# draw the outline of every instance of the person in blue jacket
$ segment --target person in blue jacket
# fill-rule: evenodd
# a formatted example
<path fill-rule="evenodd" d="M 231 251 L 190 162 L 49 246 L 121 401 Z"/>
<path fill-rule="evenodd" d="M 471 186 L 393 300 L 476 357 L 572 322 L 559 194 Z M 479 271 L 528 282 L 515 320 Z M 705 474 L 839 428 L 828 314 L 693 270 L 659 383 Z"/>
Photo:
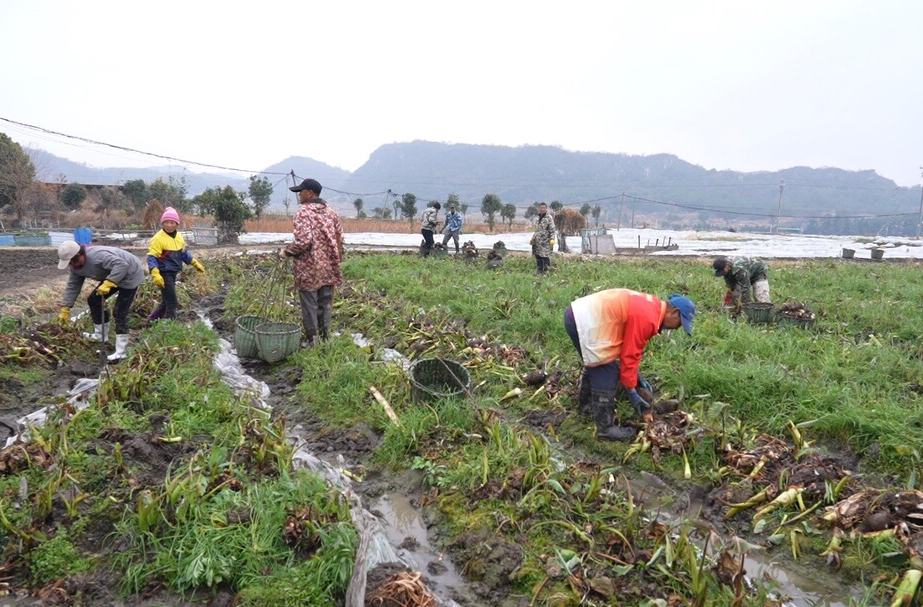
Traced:
<path fill-rule="evenodd" d="M 180 218 L 174 207 L 167 207 L 161 217 L 161 229 L 152 237 L 147 254 L 147 263 L 154 284 L 161 289 L 162 301 L 147 319 L 152 321 L 161 318 L 171 319 L 175 318 L 178 302 L 175 285 L 177 276 L 182 271 L 184 263 L 191 265 L 199 272 L 205 274 L 204 266 L 186 249 L 184 238 L 178 231 Z"/>
<path fill-rule="evenodd" d="M 459 254 L 459 239 L 462 232 L 463 218 L 461 214 L 456 211 L 456 206 L 454 203 L 449 205 L 449 210 L 446 215 L 444 233 L 443 246 L 447 245 L 450 239 L 454 240 L 456 254 Z"/>

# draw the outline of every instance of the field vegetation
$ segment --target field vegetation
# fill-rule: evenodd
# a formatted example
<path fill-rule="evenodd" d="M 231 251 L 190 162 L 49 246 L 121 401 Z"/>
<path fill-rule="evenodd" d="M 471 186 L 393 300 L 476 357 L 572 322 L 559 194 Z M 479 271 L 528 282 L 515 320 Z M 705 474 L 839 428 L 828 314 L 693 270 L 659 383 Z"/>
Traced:
<path fill-rule="evenodd" d="M 351 255 L 346 267 L 349 280 L 338 301 L 338 324 L 414 357 L 442 356 L 462 361 L 473 376 L 471 397 L 459 402 L 414 405 L 405 374 L 365 362 L 376 353 L 357 351 L 349 340 L 334 341 L 305 367 L 301 390 L 313 411 L 335 424 L 372 423 L 384 433 L 374 459 L 381 466 L 406 467 L 408 461 L 424 474 L 464 569 L 477 580 L 491 574 L 479 549 L 504 541 L 518 554 L 510 571 L 512 589 L 554 605 L 598 594 L 641 598 L 659 594 L 715 604 L 766 600 L 730 582 L 739 554 L 728 544 L 708 548 L 716 561 L 702 559 L 702 531 L 689 522 L 667 530 L 651 522 L 632 500 L 630 479 L 642 472 L 654 473 L 688 492 L 705 492 L 708 527 L 743 537 L 800 562 L 880 582 L 869 596 L 897 583 L 903 566 L 913 571 L 921 565 L 912 537 L 920 528 L 907 507 L 887 503 L 888 516 L 880 515 L 885 493 L 896 490 L 913 505 L 921 502 L 918 467 L 923 438 L 919 417 L 923 351 L 914 337 L 921 315 L 912 303 L 922 294 L 912 279 L 920 268 L 845 264 L 833 261 L 774 264 L 771 279 L 776 301 L 801 300 L 818 315 L 810 329 L 729 318 L 720 304 L 723 286 L 701 261 L 644 259 L 618 263 L 564 259 L 549 277 L 534 277 L 529 258 L 510 258 L 500 272 L 450 259 L 423 261 L 411 256 Z M 592 437 L 592 422 L 571 412 L 580 365 L 561 324 L 562 309 L 575 298 L 614 285 L 660 294 L 684 293 L 700 304 L 694 337 L 673 333 L 652 339 L 643 365 L 664 399 L 680 400 L 680 411 L 665 414 L 632 445 L 599 444 Z M 376 385 L 396 407 L 402 423 L 396 427 L 369 401 L 368 385 Z M 524 375 L 542 369 L 548 378 L 538 389 L 523 382 Z M 870 530 L 877 512 L 886 527 Z M 612 584 L 593 589 L 593 581 L 605 578 Z M 634 423 L 626 406 L 621 411 L 623 422 Z M 676 542 L 689 552 L 681 560 Z"/>
<path fill-rule="evenodd" d="M 436 539 L 479 594 L 472 604 L 601 605 L 771 605 L 785 600 L 771 582 L 744 578 L 744 555 L 756 549 L 793 567 L 839 574 L 844 589 L 860 579 L 861 588 L 840 598 L 845 605 L 915 604 L 923 548 L 921 484 L 923 353 L 916 328 L 923 325 L 917 264 L 852 264 L 833 261 L 774 263 L 770 276 L 775 301 L 798 300 L 818 315 L 810 328 L 732 318 L 720 306 L 724 288 L 705 261 L 640 258 L 616 262 L 556 257 L 551 274 L 535 277 L 531 258 L 511 255 L 497 271 L 463 261 L 390 254 L 349 254 L 343 268 L 348 282 L 337 292 L 333 339 L 289 357 L 281 366 L 297 369 L 298 384 L 284 414 L 263 411 L 222 384 L 211 362 L 217 348 L 214 333 L 197 322 L 136 323 L 140 336 L 130 358 L 103 376 L 99 391 L 85 410 L 56 406 L 47 425 L 30 429 L 31 441 L 0 451 L 0 582 L 48 596 L 89 597 L 90 580 L 105 580 L 125 598 L 168 592 L 192 598 L 227 590 L 245 605 L 341 605 L 358 539 L 342 496 L 308 473 L 292 470 L 284 418 L 318 418 L 328 432 L 362 426 L 378 437 L 370 454 L 353 463 L 356 475 L 416 472 L 425 488 L 415 499 L 432 512 Z M 692 297 L 698 307 L 693 337 L 675 331 L 652 339 L 641 366 L 664 406 L 633 443 L 613 444 L 595 442 L 592 421 L 574 412 L 580 361 L 562 327 L 562 311 L 576 297 L 614 286 Z M 268 299 L 276 259 L 242 258 L 210 263 L 210 283 L 185 290 L 183 302 L 221 295 L 224 327 L 239 314 L 258 313 Z M 381 361 L 387 347 L 413 360 L 438 356 L 461 362 L 472 378 L 462 397 L 420 402 L 403 367 Z M 4 322 L 6 340 L 24 356 L 2 361 L 3 377 L 36 383 L 54 359 L 30 351 L 22 327 Z M 82 356 L 76 327 L 45 342 Z M 296 320 L 294 301 L 288 296 L 274 314 Z M 369 391 L 372 385 L 392 405 L 396 424 Z M 618 410 L 623 424 L 638 424 L 626 402 Z M 372 343 L 359 347 L 350 334 L 362 333 Z"/>

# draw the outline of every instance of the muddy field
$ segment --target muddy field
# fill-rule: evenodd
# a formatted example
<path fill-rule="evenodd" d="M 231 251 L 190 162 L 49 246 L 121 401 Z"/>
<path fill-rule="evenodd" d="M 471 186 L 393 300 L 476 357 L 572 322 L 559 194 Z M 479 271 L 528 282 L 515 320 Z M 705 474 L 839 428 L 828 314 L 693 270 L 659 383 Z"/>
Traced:
<path fill-rule="evenodd" d="M 58 404 L 81 378 L 98 378 L 104 369 L 93 349 L 81 343 L 63 343 L 55 322 L 39 325 L 22 344 L 36 347 L 30 354 L 31 367 L 42 373 L 42 381 L 22 383 L 14 377 L 0 378 L 0 445 L 22 429 L 15 421 L 41 408 Z M 284 416 L 301 447 L 332 463 L 363 471 L 381 437 L 367 427 L 332 429 L 291 401 L 302 376 L 297 368 L 244 359 L 240 362 L 248 375 L 269 385 L 271 393 L 267 400 L 276 418 Z M 225 591 L 183 598 L 155 586 L 137 596 L 121 599 L 117 590 L 119 577 L 115 574 L 80 576 L 41 591 L 33 597 L 10 598 L 0 587 L 0 605 L 34 604 L 71 605 L 77 596 L 81 605 L 117 605 L 143 607 L 152 605 L 225 607 L 234 604 L 234 595 Z M 27 307 L 30 294 L 40 287 L 63 289 L 67 273 L 57 269 L 53 250 L 44 248 L 31 250 L 17 249 L 0 254 L 0 299 L 10 310 L 19 311 Z M 378 472 L 355 486 L 364 503 L 386 509 L 389 516 L 415 516 L 425 492 L 418 472 L 393 476 Z M 382 565 L 369 573 L 367 592 L 368 605 L 427 605 L 432 599 L 427 584 L 433 582 L 401 565 Z M 145 478 L 152 483 L 162 482 L 174 459 L 191 455 L 177 445 L 165 445 L 143 438 L 105 432 L 96 442 L 96 447 L 111 452 L 115 443 L 120 443 L 125 462 L 137 462 L 146 469 Z M 459 605 L 483 604 L 454 571 L 448 576 L 447 557 L 428 544 L 426 525 L 422 524 L 416 533 L 394 539 L 402 551 L 429 564 L 427 575 L 443 581 Z M 224 316 L 222 292 L 199 300 L 194 307 L 213 322 L 215 329 L 223 338 L 233 341 L 233 327 Z M 112 527 L 101 527 L 90 534 L 90 543 L 118 550 L 119 541 L 112 544 Z M 198 319 L 193 310 L 183 310 L 179 317 L 191 323 Z M 212 255 L 232 254 L 247 247 L 237 247 L 208 252 Z M 406 506 L 393 508 L 393 497 L 399 494 Z M 35 270 L 24 276 L 19 269 L 27 265 Z M 0 567 L 0 582 L 10 579 Z M 136 322 L 143 322 L 140 311 L 135 310 Z M 486 585 L 481 593 L 496 595 Z M 379 509 L 372 512 L 384 517 Z"/>
<path fill-rule="evenodd" d="M 335 429 L 305 409 L 297 398 L 303 370 L 294 366 L 244 361 L 245 372 L 269 386 L 274 419 L 282 418 L 303 447 L 335 466 L 342 466 L 362 481 L 353 485 L 365 505 L 384 522 L 392 542 L 421 563 L 421 572 L 408 571 L 399 566 L 385 567 L 370 576 L 368 596 L 381 599 L 376 605 L 427 605 L 430 590 L 463 606 L 483 605 L 522 607 L 531 603 L 527 597 L 511 595 L 511 579 L 523 564 L 523 549 L 517 543 L 475 530 L 449 537 L 433 506 L 438 492 L 426 485 L 422 470 L 388 472 L 375 467 L 370 458 L 383 441 L 380 433 L 365 424 Z M 754 448 L 728 442 L 719 453 L 730 482 L 694 485 L 672 485 L 655 474 L 623 468 L 619 488 L 634 495 L 637 504 L 658 512 L 662 520 L 687 519 L 726 542 L 734 539 L 762 542 L 751 530 L 752 515 L 784 497 L 783 486 L 798 487 L 798 500 L 816 503 L 834 487 L 851 500 L 839 514 L 857 529 L 876 532 L 894 525 L 918 506 L 914 493 L 882 502 L 880 495 L 853 490 L 848 478 L 859 462 L 854 452 L 830 450 L 815 454 L 804 450 L 805 444 L 761 437 Z M 57 401 L 80 378 L 97 376 L 101 369 L 93 350 L 74 344 L 66 361 L 49 355 L 42 359 L 43 381 L 24 384 L 11 377 L 0 386 L 0 441 L 14 433 L 16 418 Z M 843 605 L 857 590 L 846 588 L 832 570 L 816 571 L 797 562 L 761 561 L 758 555 L 747 558 L 748 575 L 776 575 L 791 605 Z M 64 271 L 57 271 L 53 250 L 0 252 L 0 268 L 5 279 L 0 285 L 0 302 L 17 305 L 37 287 L 62 284 Z M 645 428 L 637 450 L 655 458 L 677 456 L 692 448 L 688 431 L 692 417 L 681 399 L 656 401 L 657 421 Z M 96 597 L 90 604 L 167 605 L 203 604 L 184 601 L 162 588 L 152 588 L 150 594 L 115 603 L 112 577 L 70 579 L 60 596 Z M 571 409 L 534 407 L 512 422 L 551 439 L 577 416 Z M 150 474 L 162 478 L 173 458 L 182 454 L 171 447 L 133 440 L 125 442 L 125 457 L 156 463 Z M 195 301 L 195 308 L 210 319 L 221 336 L 233 342 L 233 326 L 224 309 L 224 289 Z M 565 445 L 567 459 L 578 470 L 598 470 L 612 464 L 576 444 Z M 546 393 L 567 396 L 576 392 L 573 375 L 559 370 L 541 377 Z M 479 489 L 475 499 L 504 499 L 523 480 L 514 476 L 501 485 L 489 482 Z M 481 341 L 474 349 L 521 361 L 525 351 Z M 224 590 L 203 599 L 210 605 L 232 605 L 234 595 Z M 37 270 L 20 280 L 10 280 L 9 275 L 30 259 Z M 36 341 L 54 346 L 53 326 L 44 326 Z M 577 580 L 595 593 L 615 593 L 615 588 Z M 100 436 L 100 445 L 111 444 L 126 437 Z M 414 328 L 432 335 L 436 327 L 421 325 Z M 188 308 L 181 317 L 189 322 L 197 318 Z M 112 529 L 100 529 L 95 537 L 101 541 Z M 757 492 L 767 484 L 779 490 Z M 654 554 L 639 554 L 638 558 L 654 559 Z M 412 526 L 397 524 L 410 517 Z"/>

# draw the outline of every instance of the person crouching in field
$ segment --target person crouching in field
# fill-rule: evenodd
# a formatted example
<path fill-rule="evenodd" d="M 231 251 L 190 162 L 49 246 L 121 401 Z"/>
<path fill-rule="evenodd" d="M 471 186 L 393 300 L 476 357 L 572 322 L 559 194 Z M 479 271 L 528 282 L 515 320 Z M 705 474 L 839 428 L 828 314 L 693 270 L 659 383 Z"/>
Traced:
<path fill-rule="evenodd" d="M 171 319 L 175 318 L 178 305 L 176 286 L 177 275 L 182 271 L 184 263 L 191 265 L 200 273 L 205 273 L 204 266 L 189 253 L 185 246 L 184 238 L 178 231 L 180 217 L 173 207 L 167 207 L 161 217 L 161 229 L 152 237 L 147 254 L 147 263 L 153 283 L 161 290 L 161 304 L 149 315 L 148 320 L 152 321 L 160 318 Z"/>
<path fill-rule="evenodd" d="M 138 287 L 144 280 L 143 266 L 138 258 L 131 253 L 115 247 L 101 246 L 84 247 L 73 241 L 66 241 L 58 247 L 58 269 L 70 268 L 70 275 L 62 298 L 59 319 L 62 324 L 70 321 L 70 310 L 79 294 L 86 278 L 101 281 L 88 297 L 87 301 L 94 327 L 94 333 L 84 333 L 84 337 L 96 341 L 103 341 L 105 337 L 104 324 L 109 322 L 108 315 L 104 315 L 103 301 L 117 293 L 114 310 L 116 337 L 116 351 L 107 357 L 110 362 L 116 362 L 125 357 L 129 341 L 128 315 Z"/>
<path fill-rule="evenodd" d="M 758 303 L 770 303 L 770 290 L 767 276 L 769 267 L 767 263 L 757 258 L 741 256 L 730 259 L 721 257 L 716 258 L 712 265 L 716 277 L 724 277 L 726 285 L 724 304 L 737 307 L 751 302 L 751 288 L 753 293 L 753 300 Z"/>
<path fill-rule="evenodd" d="M 646 422 L 652 421 L 651 404 L 639 394 L 638 386 L 645 383 L 638 370 L 646 343 L 655 335 L 665 330 L 681 327 L 691 336 L 695 309 L 693 302 L 684 296 L 672 295 L 664 302 L 653 295 L 619 288 L 602 291 L 577 299 L 569 305 L 564 314 L 564 327 L 581 357 L 585 368 L 585 377 L 589 385 L 589 392 L 581 394 L 581 398 L 588 401 L 580 405 L 592 410 L 597 429 L 596 440 L 621 441 L 632 440 L 638 432 L 634 429 L 617 425 L 613 421 L 616 402 L 621 384 L 636 412 Z"/>

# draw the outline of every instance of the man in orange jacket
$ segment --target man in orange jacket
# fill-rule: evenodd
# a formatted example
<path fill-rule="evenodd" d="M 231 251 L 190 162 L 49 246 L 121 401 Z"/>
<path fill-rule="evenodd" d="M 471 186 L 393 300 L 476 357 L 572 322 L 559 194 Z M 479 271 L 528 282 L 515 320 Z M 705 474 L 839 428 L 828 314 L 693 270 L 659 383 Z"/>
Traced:
<path fill-rule="evenodd" d="M 585 367 L 585 378 L 589 384 L 589 404 L 596 422 L 598 440 L 632 440 L 636 434 L 636 430 L 612 423 L 620 384 L 626 390 L 630 401 L 638 414 L 646 421 L 652 420 L 651 405 L 638 393 L 639 377 L 638 369 L 647 341 L 662 330 L 682 327 L 691 336 L 695 309 L 693 302 L 684 296 L 672 295 L 663 302 L 655 296 L 627 289 L 609 289 L 577 299 L 569 305 L 564 314 L 564 327 L 581 356 Z"/>

